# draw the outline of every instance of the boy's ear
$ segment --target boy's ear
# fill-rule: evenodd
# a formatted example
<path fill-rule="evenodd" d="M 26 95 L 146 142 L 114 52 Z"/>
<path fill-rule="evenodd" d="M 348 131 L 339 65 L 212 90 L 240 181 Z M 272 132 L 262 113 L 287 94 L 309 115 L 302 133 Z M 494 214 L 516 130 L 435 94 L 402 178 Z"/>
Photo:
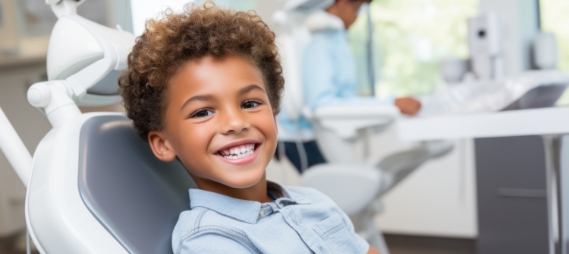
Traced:
<path fill-rule="evenodd" d="M 160 160 L 166 162 L 170 162 L 176 158 L 176 154 L 171 144 L 166 138 L 164 132 L 154 130 L 149 132 L 148 137 L 148 142 L 155 156 Z"/>

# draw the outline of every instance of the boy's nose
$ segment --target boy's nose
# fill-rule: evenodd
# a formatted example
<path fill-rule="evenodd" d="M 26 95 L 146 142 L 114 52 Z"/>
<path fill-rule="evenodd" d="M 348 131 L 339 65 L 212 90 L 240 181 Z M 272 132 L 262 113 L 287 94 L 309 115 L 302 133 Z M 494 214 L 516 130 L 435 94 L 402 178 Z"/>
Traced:
<path fill-rule="evenodd" d="M 239 112 L 231 111 L 224 114 L 224 119 L 220 130 L 222 134 L 237 134 L 242 132 L 250 128 L 250 124 L 242 112 Z"/>

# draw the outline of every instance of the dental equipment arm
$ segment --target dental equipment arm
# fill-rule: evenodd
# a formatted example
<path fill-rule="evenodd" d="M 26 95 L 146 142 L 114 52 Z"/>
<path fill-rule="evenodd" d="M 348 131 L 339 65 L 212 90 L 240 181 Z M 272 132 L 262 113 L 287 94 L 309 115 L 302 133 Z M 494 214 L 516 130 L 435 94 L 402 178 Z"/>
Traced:
<path fill-rule="evenodd" d="M 18 176 L 23 183 L 26 188 L 31 175 L 32 163 L 32 158 L 29 152 L 11 124 L 4 113 L 0 107 L 0 148 L 9 162 L 16 172 Z"/>
<path fill-rule="evenodd" d="M 32 167 L 33 161 L 30 153 L 6 116 L 0 107 L 0 150 L 2 151 L 24 185 L 27 188 L 32 171 Z M 64 1 L 52 0 L 46 0 L 46 3 L 52 6 L 52 9 L 58 17 L 69 14 L 76 13 L 76 8 L 81 2 L 65 0 Z M 51 100 L 51 92 L 50 94 L 44 83 L 41 87 L 36 86 L 28 91 L 28 99 L 31 95 L 31 100 L 43 107 L 48 105 Z M 51 108 L 61 106 L 61 103 L 51 103 Z M 60 109 L 59 112 L 70 110 L 69 107 L 63 107 L 68 110 Z M 66 106 L 66 101 L 64 99 L 63 106 Z M 55 95 L 56 98 L 60 96 Z M 58 122 L 56 119 L 54 122 Z"/>
<path fill-rule="evenodd" d="M 76 8 L 82 1 L 64 0 L 60 1 L 46 0 L 56 14 L 59 19 L 54 28 L 50 38 L 47 61 L 48 75 L 49 81 L 37 83 L 30 87 L 27 94 L 28 101 L 43 112 L 54 127 L 59 126 L 68 120 L 81 114 L 77 105 L 90 106 L 98 106 L 114 104 L 120 101 L 120 96 L 115 92 L 118 88 L 115 81 L 122 69 L 126 67 L 127 56 L 134 44 L 134 36 L 130 33 L 102 26 L 77 15 Z M 0 112 L 0 147 L 26 187 L 32 171 L 32 160 L 30 154 L 4 114 Z"/>
<path fill-rule="evenodd" d="M 117 93 L 118 86 L 116 82 L 121 70 L 127 66 L 127 57 L 134 43 L 134 36 L 127 32 L 102 26 L 77 15 L 76 8 L 81 2 L 65 0 L 58 2 L 47 0 L 59 19 L 52 32 L 49 44 L 47 62 L 48 75 L 49 81 L 35 84 L 28 89 L 28 100 L 30 104 L 38 108 L 45 113 L 49 121 L 54 127 L 61 124 L 67 120 L 80 114 L 77 105 L 88 106 L 98 106 L 114 104 L 120 101 L 120 97 Z"/>

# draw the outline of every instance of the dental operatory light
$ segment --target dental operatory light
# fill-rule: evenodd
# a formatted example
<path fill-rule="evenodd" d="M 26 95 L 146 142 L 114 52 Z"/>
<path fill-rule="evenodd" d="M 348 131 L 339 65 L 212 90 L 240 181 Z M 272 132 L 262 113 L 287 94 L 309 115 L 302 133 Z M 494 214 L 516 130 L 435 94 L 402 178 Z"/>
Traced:
<path fill-rule="evenodd" d="M 59 19 L 52 31 L 49 43 L 47 61 L 48 81 L 35 84 L 28 90 L 28 102 L 45 113 L 52 125 L 56 126 L 80 113 L 77 106 L 98 106 L 114 104 L 120 101 L 117 89 L 117 80 L 121 72 L 127 65 L 127 57 L 134 43 L 134 35 L 124 31 L 103 26 L 79 16 L 76 12 L 77 8 L 84 0 L 77 1 L 73 0 L 45 0 Z"/>

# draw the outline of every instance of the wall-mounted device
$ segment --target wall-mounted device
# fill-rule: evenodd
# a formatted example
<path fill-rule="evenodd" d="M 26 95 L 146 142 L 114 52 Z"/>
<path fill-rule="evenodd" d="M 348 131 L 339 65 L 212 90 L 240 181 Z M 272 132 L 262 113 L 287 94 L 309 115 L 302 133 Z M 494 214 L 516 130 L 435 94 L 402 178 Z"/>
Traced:
<path fill-rule="evenodd" d="M 500 26 L 498 18 L 494 13 L 486 13 L 475 17 L 468 19 L 468 43 L 472 70 L 477 79 L 483 80 L 490 79 L 496 79 L 503 76 L 503 64 L 502 43 L 500 33 Z"/>
<path fill-rule="evenodd" d="M 534 67 L 538 69 L 556 69 L 558 60 L 558 56 L 557 43 L 555 35 L 551 33 L 542 32 L 537 35 L 534 42 L 533 49 L 533 53 Z"/>

